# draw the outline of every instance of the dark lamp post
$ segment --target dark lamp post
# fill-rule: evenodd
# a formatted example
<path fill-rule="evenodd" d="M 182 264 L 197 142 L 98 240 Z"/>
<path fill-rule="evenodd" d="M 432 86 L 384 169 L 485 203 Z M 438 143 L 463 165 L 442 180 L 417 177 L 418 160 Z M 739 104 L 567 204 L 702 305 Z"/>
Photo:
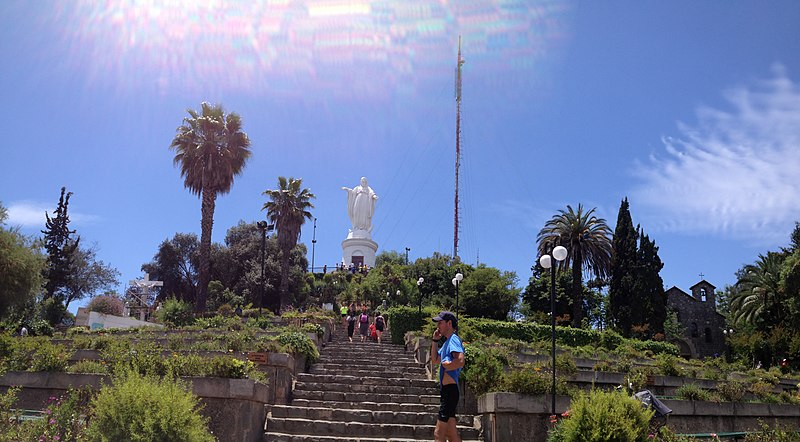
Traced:
<path fill-rule="evenodd" d="M 551 249 L 549 243 L 546 248 L 546 254 L 540 257 L 539 262 L 542 267 L 546 269 L 550 269 L 551 278 L 550 291 L 551 317 L 552 362 L 552 416 L 556 416 L 556 342 L 555 291 L 556 279 L 555 277 L 556 269 L 553 263 L 554 260 L 559 262 L 565 260 L 568 254 L 567 249 L 561 245 Z"/>
<path fill-rule="evenodd" d="M 261 281 L 259 295 L 259 316 L 261 315 L 263 303 L 263 299 L 265 290 L 265 280 L 264 276 L 265 270 L 265 255 L 266 237 L 268 232 L 274 229 L 274 224 L 268 224 L 267 221 L 258 221 L 257 226 L 261 231 L 262 235 L 261 250 Z"/>

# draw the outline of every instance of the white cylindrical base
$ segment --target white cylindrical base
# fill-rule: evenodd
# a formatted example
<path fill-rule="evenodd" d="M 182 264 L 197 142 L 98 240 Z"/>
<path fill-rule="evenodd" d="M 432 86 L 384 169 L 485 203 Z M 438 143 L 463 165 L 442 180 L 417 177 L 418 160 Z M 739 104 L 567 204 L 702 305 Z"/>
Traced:
<path fill-rule="evenodd" d="M 342 241 L 343 255 L 342 261 L 349 266 L 349 264 L 358 261 L 358 258 L 354 262 L 353 257 L 363 257 L 363 263 L 371 267 L 375 267 L 376 255 L 378 245 L 375 241 L 365 238 L 349 238 Z"/>

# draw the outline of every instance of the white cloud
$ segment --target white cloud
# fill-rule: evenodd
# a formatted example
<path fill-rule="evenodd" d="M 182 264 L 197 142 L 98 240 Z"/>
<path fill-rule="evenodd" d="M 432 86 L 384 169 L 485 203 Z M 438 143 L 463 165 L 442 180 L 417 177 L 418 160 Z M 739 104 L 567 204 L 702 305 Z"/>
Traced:
<path fill-rule="evenodd" d="M 732 105 L 729 111 L 704 107 L 697 109 L 698 124 L 694 127 L 678 122 L 679 137 L 664 137 L 665 155 L 653 155 L 646 164 L 636 164 L 635 175 L 643 181 L 632 193 L 635 201 L 644 205 L 648 224 L 660 230 L 700 234 L 714 234 L 749 240 L 756 243 L 772 245 L 785 243 L 795 221 L 800 220 L 800 98 L 800 87 L 788 78 L 782 66 L 774 66 L 774 78 L 746 86 L 739 86 L 724 92 L 723 97 Z"/>
<path fill-rule="evenodd" d="M 26 201 L 12 202 L 8 207 L 8 213 L 9 217 L 7 221 L 8 225 L 41 230 L 45 228 L 46 218 L 45 211 L 52 217 L 56 208 L 53 205 L 39 202 Z M 70 222 L 70 228 L 83 225 L 93 224 L 99 220 L 97 216 L 78 213 L 68 210 Z"/>

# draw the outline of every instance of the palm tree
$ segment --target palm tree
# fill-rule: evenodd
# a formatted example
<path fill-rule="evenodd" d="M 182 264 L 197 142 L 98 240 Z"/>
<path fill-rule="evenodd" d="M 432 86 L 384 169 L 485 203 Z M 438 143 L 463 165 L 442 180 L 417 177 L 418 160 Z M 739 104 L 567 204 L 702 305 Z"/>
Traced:
<path fill-rule="evenodd" d="M 755 265 L 746 265 L 742 271 L 741 277 L 736 284 L 737 291 L 733 296 L 730 303 L 730 310 L 734 324 L 768 325 L 773 326 L 778 325 L 781 319 L 780 314 L 779 298 L 780 294 L 781 269 L 784 258 L 780 253 L 768 252 L 766 256 L 760 255 Z"/>
<path fill-rule="evenodd" d="M 611 251 L 611 230 L 604 219 L 594 216 L 595 207 L 586 213 L 580 203 L 576 213 L 571 206 L 567 205 L 567 211 L 561 210 L 548 221 L 537 236 L 539 256 L 548 253 L 551 247 L 560 245 L 567 248 L 568 254 L 563 264 L 566 268 L 571 266 L 573 286 L 571 292 L 572 314 L 572 322 L 574 327 L 579 327 L 583 316 L 582 281 L 582 270 L 589 271 L 598 278 L 605 278 L 610 271 Z"/>
<path fill-rule="evenodd" d="M 306 219 L 310 220 L 313 215 L 307 210 L 314 207 L 310 200 L 316 197 L 308 189 L 302 188 L 302 178 L 295 180 L 292 176 L 288 180 L 284 177 L 278 177 L 278 189 L 264 191 L 263 195 L 268 196 L 270 200 L 262 206 L 262 210 L 267 210 L 267 217 L 276 225 L 278 244 L 281 251 L 281 279 L 279 291 L 280 296 L 279 303 L 275 312 L 277 313 L 283 308 L 291 303 L 288 292 L 289 262 L 291 250 L 296 246 L 302 226 Z"/>
<path fill-rule="evenodd" d="M 201 104 L 202 114 L 188 108 L 189 115 L 178 128 L 170 147 L 176 152 L 173 163 L 180 166 L 185 188 L 201 198 L 201 231 L 198 288 L 195 310 L 201 312 L 206 309 L 207 290 L 210 277 L 210 259 L 211 239 L 216 198 L 220 194 L 229 193 L 236 175 L 240 174 L 251 154 L 249 137 L 242 130 L 241 117 L 235 113 L 225 113 L 220 105 L 213 106 L 205 102 Z"/>

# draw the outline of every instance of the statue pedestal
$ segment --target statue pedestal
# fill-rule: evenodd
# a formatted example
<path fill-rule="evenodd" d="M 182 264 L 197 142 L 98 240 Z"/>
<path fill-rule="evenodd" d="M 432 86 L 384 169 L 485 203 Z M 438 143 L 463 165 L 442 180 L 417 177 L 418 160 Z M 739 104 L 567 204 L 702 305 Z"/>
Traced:
<path fill-rule="evenodd" d="M 368 238 L 357 238 L 349 237 L 342 242 L 343 254 L 343 262 L 347 265 L 353 262 L 358 266 L 359 257 L 364 260 L 362 262 L 370 267 L 375 267 L 376 255 L 378 244 L 374 241 Z M 354 261 L 353 257 L 357 259 Z"/>

